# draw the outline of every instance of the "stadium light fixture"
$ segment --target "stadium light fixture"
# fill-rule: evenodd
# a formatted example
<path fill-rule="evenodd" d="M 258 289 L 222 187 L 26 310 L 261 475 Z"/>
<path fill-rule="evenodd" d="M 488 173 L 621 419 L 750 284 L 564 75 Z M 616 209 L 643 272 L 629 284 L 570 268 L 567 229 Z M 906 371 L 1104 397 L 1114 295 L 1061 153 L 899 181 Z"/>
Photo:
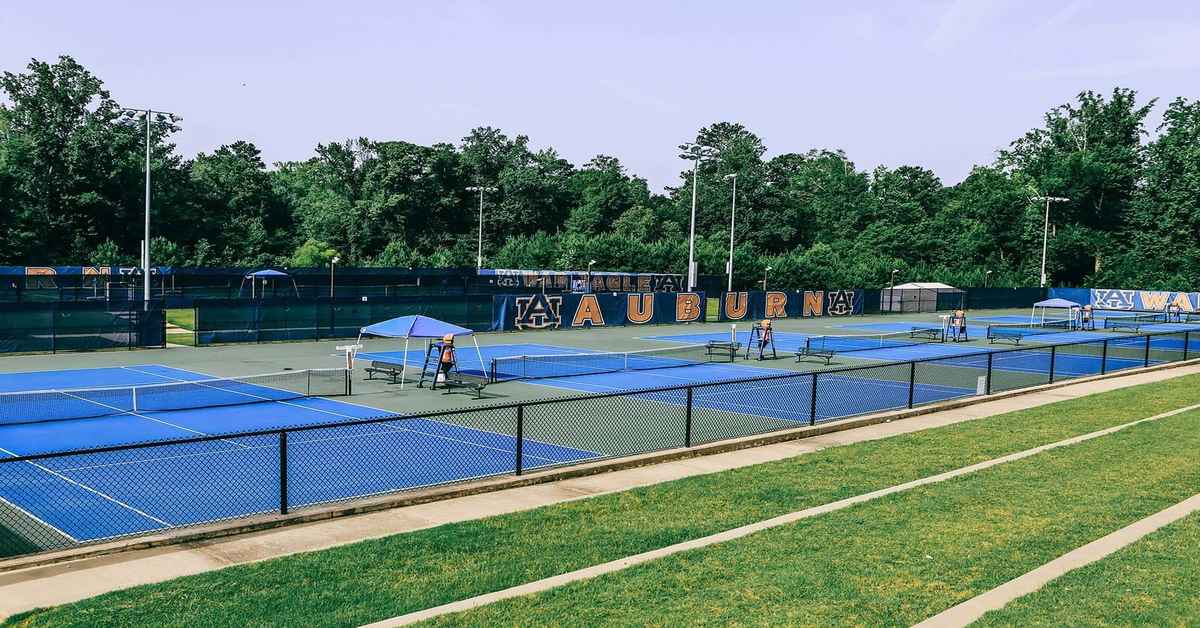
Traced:
<path fill-rule="evenodd" d="M 598 261 L 592 258 L 587 265 L 587 287 L 585 292 L 591 292 L 592 276 L 592 268 L 594 264 Z"/>
<path fill-rule="evenodd" d="M 767 288 L 767 284 L 768 274 L 774 267 L 768 266 L 764 270 L 763 281 L 762 279 L 763 291 L 765 292 Z"/>
<path fill-rule="evenodd" d="M 330 298 L 332 299 L 335 295 L 334 269 L 336 265 L 340 260 L 339 256 L 335 255 L 330 261 Z"/>
<path fill-rule="evenodd" d="M 1045 202 L 1044 232 L 1043 237 L 1043 247 L 1041 264 L 1040 287 L 1045 287 L 1047 282 L 1046 267 L 1047 250 L 1048 246 L 1049 224 L 1048 220 L 1049 218 L 1050 204 L 1053 202 L 1063 203 L 1071 200 L 1065 197 L 1041 196 L 1029 198 L 1030 202 Z"/>
<path fill-rule="evenodd" d="M 988 288 L 988 281 L 989 277 L 993 274 L 993 270 L 988 270 L 985 272 L 984 279 L 984 288 Z"/>
<path fill-rule="evenodd" d="M 694 161 L 691 212 L 689 239 L 688 274 L 688 291 L 694 290 L 697 278 L 695 255 L 695 233 L 697 204 L 698 174 L 700 167 L 704 162 L 714 159 L 718 154 L 715 149 L 692 143 L 681 145 L 680 149 L 685 151 L 681 156 L 684 160 Z"/>
<path fill-rule="evenodd" d="M 900 269 L 892 269 L 889 279 L 889 283 L 888 306 L 887 311 L 895 311 L 894 296 L 894 288 L 896 275 L 901 272 Z"/>
<path fill-rule="evenodd" d="M 145 192 L 144 227 L 141 266 L 143 270 L 143 296 L 144 302 L 149 303 L 151 290 L 150 225 L 151 199 L 151 118 L 155 115 L 167 117 L 172 124 L 183 121 L 183 117 L 174 113 L 149 109 L 121 108 L 120 111 L 130 119 L 139 114 L 143 115 L 145 119 Z"/>
<path fill-rule="evenodd" d="M 729 174 L 723 178 L 727 181 L 732 181 L 732 199 L 730 223 L 729 248 L 729 253 L 727 265 L 727 272 L 728 278 L 727 291 L 732 293 L 733 271 L 734 239 L 734 235 L 737 195 L 737 173 Z"/>
<path fill-rule="evenodd" d="M 484 193 L 493 192 L 497 191 L 497 187 L 487 186 L 471 186 L 466 188 L 466 191 L 479 193 L 479 213 L 478 234 L 477 257 L 477 270 L 482 268 L 482 238 Z"/>

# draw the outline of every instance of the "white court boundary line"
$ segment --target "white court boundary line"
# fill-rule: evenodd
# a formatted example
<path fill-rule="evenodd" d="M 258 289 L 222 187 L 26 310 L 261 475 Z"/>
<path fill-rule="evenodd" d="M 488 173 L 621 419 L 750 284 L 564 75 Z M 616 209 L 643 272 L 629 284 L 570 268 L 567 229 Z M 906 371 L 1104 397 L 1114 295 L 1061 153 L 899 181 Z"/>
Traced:
<path fill-rule="evenodd" d="M 515 448 L 511 451 L 496 447 L 441 435 L 414 429 L 389 425 L 389 423 L 417 419 L 458 429 L 465 429 L 475 431 L 484 434 L 489 434 L 515 440 L 515 436 L 474 428 L 417 416 L 403 416 L 388 420 L 382 420 L 377 423 L 371 423 L 371 425 L 382 425 L 394 431 L 404 431 L 450 442 L 454 442 L 483 449 L 486 449 L 515 455 Z M 351 415 L 344 414 L 329 410 L 296 403 L 291 401 L 275 400 L 240 391 L 235 391 L 242 394 L 264 400 L 264 403 L 274 403 L 327 414 L 349 421 L 355 421 L 370 420 L 376 417 L 358 417 Z M 542 443 L 539 441 L 534 441 L 540 444 L 552 446 L 570 450 L 599 455 L 599 452 L 594 452 L 576 449 L 571 447 L 567 447 L 550 443 Z M 564 461 L 553 461 L 549 459 L 532 456 L 531 457 L 542 460 L 546 460 L 552 463 L 561 463 Z M 287 426 L 276 428 L 268 428 L 272 430 L 289 431 Z M 366 406 L 362 406 L 358 404 L 347 404 L 374 410 L 379 410 Z M 386 413 L 378 418 L 389 417 L 391 413 Z M 338 425 L 330 425 L 325 428 L 334 428 Z M 251 446 L 238 444 L 245 448 L 251 448 Z M 187 382 L 190 380 L 184 380 L 180 379 L 179 382 Z M 317 442 L 315 441 L 301 441 L 301 443 L 308 442 Z M 157 375 L 163 377 L 170 377 L 163 375 Z M 587 457 L 580 460 L 587 460 Z M 575 462 L 573 460 L 565 462 Z M 336 401 L 340 403 L 346 402 Z M 156 375 L 152 373 L 148 374 Z"/>
<path fill-rule="evenodd" d="M 851 506 L 984 470 L 996 466 L 1025 459 L 1044 452 L 1096 439 L 1145 423 L 1200 409 L 1200 403 L 1051 443 L 926 477 L 829 503 L 789 513 L 706 536 L 600 564 L 545 578 L 506 589 L 410 613 L 367 625 L 367 628 L 387 628 L 406 625 L 452 613 L 467 611 L 496 602 L 545 591 L 578 581 L 590 579 L 676 554 L 733 540 L 802 520 L 842 510 Z"/>
<path fill-rule="evenodd" d="M 25 461 L 25 463 L 60 479 L 70 484 L 77 486 L 102 498 L 127 509 L 137 514 L 161 525 L 170 527 L 171 524 L 154 516 L 83 483 L 77 481 L 49 468 L 31 461 Z M 18 457 L 15 453 L 0 447 L 0 451 L 8 454 L 13 457 Z"/>

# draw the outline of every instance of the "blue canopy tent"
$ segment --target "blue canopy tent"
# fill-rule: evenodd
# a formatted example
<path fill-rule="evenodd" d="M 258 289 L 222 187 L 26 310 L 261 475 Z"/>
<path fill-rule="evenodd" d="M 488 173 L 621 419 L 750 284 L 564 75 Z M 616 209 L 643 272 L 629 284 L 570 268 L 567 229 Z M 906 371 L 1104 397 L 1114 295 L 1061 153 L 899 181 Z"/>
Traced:
<path fill-rule="evenodd" d="M 1040 301 L 1035 303 L 1031 312 L 1030 323 L 1036 323 L 1045 322 L 1047 319 L 1047 310 L 1066 310 L 1066 316 L 1059 318 L 1052 318 L 1049 320 L 1067 320 L 1071 321 L 1073 327 L 1079 325 L 1079 315 L 1082 309 L 1082 305 L 1078 303 L 1062 298 L 1053 298 Z"/>
<path fill-rule="evenodd" d="M 256 298 L 256 285 L 259 281 L 263 281 L 263 288 L 262 293 L 265 297 L 266 286 L 269 281 L 276 281 L 287 278 L 291 281 L 295 295 L 299 298 L 298 288 L 295 282 L 288 273 L 271 269 L 264 269 L 248 273 L 244 276 L 242 284 L 239 289 L 239 296 L 241 296 L 246 282 L 249 281 L 251 286 L 251 299 Z"/>
<path fill-rule="evenodd" d="M 383 321 L 361 328 L 356 344 L 361 345 L 363 335 L 406 339 L 402 363 L 402 371 L 407 371 L 407 359 L 410 338 L 422 338 L 426 340 L 426 354 L 428 354 L 429 340 L 435 338 L 440 339 L 447 335 L 456 336 L 471 336 L 479 362 L 481 371 L 486 371 L 482 356 L 473 330 L 422 315 L 409 315 Z M 401 381 L 401 388 L 405 387 L 403 375 Z"/>

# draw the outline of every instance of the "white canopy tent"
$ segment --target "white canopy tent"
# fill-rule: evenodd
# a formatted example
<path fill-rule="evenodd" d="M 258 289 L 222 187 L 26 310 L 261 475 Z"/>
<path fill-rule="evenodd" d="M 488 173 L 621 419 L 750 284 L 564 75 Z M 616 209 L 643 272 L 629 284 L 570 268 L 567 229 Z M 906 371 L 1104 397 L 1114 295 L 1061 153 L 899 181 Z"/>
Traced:
<path fill-rule="evenodd" d="M 1043 323 L 1049 320 L 1053 321 L 1070 320 L 1072 328 L 1080 325 L 1079 317 L 1082 310 L 1082 304 L 1061 298 L 1052 298 L 1034 303 L 1031 313 L 1030 323 Z M 1066 315 L 1058 317 L 1048 317 L 1048 312 L 1065 310 Z"/>
<path fill-rule="evenodd" d="M 361 328 L 357 343 L 361 345 L 363 335 L 406 339 L 402 361 L 401 390 L 404 386 L 404 376 L 407 370 L 407 358 L 411 338 L 425 339 L 425 352 L 428 356 L 429 340 L 435 338 L 440 339 L 447 335 L 456 336 L 471 336 L 483 376 L 487 374 L 485 364 L 473 330 L 422 315 L 411 315 L 390 319 Z"/>
<path fill-rule="evenodd" d="M 244 290 L 245 284 L 249 281 L 251 288 L 251 298 L 266 297 L 267 285 L 272 282 L 280 281 L 285 279 L 291 282 L 294 295 L 299 298 L 298 286 L 288 273 L 271 269 L 265 269 L 248 273 L 244 276 L 242 284 L 239 289 L 239 298 Z M 261 291 L 257 291 L 257 286 L 260 281 L 262 282 L 262 287 Z"/>

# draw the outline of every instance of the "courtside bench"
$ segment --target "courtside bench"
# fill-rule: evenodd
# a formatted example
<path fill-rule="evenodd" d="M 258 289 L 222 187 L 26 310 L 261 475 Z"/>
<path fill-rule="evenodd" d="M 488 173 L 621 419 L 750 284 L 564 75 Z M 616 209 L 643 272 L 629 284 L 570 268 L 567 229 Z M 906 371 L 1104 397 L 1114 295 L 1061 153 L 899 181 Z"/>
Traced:
<path fill-rule="evenodd" d="M 399 378 L 403 376 L 404 365 L 385 361 L 374 360 L 364 370 L 368 375 L 368 380 L 372 380 L 375 373 L 388 376 L 393 384 L 398 383 Z"/>
<path fill-rule="evenodd" d="M 807 345 L 796 352 L 796 362 L 798 363 L 807 357 L 822 359 L 826 366 L 830 365 L 831 361 L 835 354 L 834 350 L 816 349 L 810 347 Z"/>
<path fill-rule="evenodd" d="M 451 394 L 464 391 L 473 392 L 478 400 L 483 397 L 483 391 L 491 381 L 489 377 L 481 375 L 451 371 L 441 383 L 444 389 L 443 394 Z M 431 386 L 431 389 L 436 388 L 437 384 L 436 380 Z"/>
<path fill-rule="evenodd" d="M 730 362 L 734 361 L 741 346 L 740 342 L 732 341 L 722 341 L 710 340 L 706 342 L 706 355 L 709 357 L 718 356 Z"/>

